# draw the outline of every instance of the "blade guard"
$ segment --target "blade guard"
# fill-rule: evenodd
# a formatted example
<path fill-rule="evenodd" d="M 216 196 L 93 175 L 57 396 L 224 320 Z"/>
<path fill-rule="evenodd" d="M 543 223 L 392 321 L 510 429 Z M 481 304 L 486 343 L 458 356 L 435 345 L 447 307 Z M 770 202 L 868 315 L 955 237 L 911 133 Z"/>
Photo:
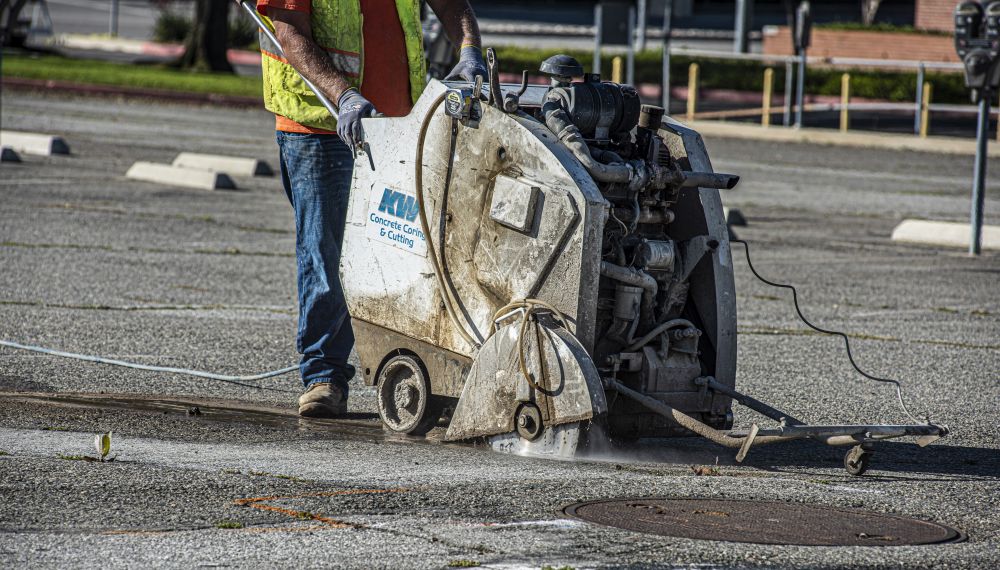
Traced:
<path fill-rule="evenodd" d="M 550 426 L 587 420 L 608 410 L 599 373 L 587 352 L 575 337 L 564 328 L 542 318 L 528 326 L 523 339 L 527 368 L 545 392 L 532 389 L 520 370 L 518 346 L 519 321 L 501 328 L 485 342 L 474 360 L 444 439 L 448 441 L 462 440 L 513 432 L 515 428 L 515 413 L 520 403 L 533 401 L 542 412 L 545 425 Z"/>

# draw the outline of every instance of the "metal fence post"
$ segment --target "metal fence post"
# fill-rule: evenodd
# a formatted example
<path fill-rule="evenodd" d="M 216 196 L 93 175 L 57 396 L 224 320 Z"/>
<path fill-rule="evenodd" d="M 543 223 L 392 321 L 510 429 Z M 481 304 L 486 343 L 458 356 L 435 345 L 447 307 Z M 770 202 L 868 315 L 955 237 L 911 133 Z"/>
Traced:
<path fill-rule="evenodd" d="M 803 47 L 800 51 L 797 82 L 798 87 L 797 92 L 795 128 L 802 128 L 803 118 L 804 97 L 807 50 Z"/>
<path fill-rule="evenodd" d="M 931 103 L 932 91 L 932 84 L 926 81 L 922 91 L 920 119 L 920 130 L 919 135 L 922 139 L 928 137 L 929 125 L 929 108 Z"/>
<path fill-rule="evenodd" d="M 761 123 L 763 127 L 768 127 L 770 124 L 771 104 L 772 100 L 773 84 L 773 69 L 769 67 L 764 70 L 763 86 L 762 109 Z"/>
<path fill-rule="evenodd" d="M 670 101 L 671 97 L 670 90 L 671 85 L 670 76 L 670 66 L 671 62 L 670 51 L 670 36 L 672 32 L 672 14 L 673 0 L 665 0 L 663 19 L 662 72 L 662 81 L 661 92 L 662 106 L 668 116 L 670 113 Z"/>
<path fill-rule="evenodd" d="M 922 105 L 923 89 L 925 78 L 925 67 L 923 62 L 920 62 L 917 73 L 916 96 L 914 115 L 914 134 L 920 135 L 921 130 L 921 117 Z"/>
<path fill-rule="evenodd" d="M 974 169 L 974 180 L 970 223 L 971 229 L 969 255 L 979 255 L 981 251 L 981 238 L 983 221 L 984 191 L 987 164 L 988 128 L 992 94 L 989 88 L 985 88 L 982 93 L 979 103 L 977 133 L 977 148 Z"/>
<path fill-rule="evenodd" d="M 840 117 L 840 132 L 847 132 L 849 127 L 849 109 L 850 87 L 850 73 L 843 73 L 841 80 L 841 94 Z"/>
<path fill-rule="evenodd" d="M 111 0 L 109 22 L 109 35 L 115 38 L 118 34 L 118 22 L 119 4 L 119 0 Z"/>
<path fill-rule="evenodd" d="M 646 28 L 647 14 L 647 0 L 638 0 L 637 4 L 638 8 L 636 36 L 630 38 L 635 44 L 637 52 L 645 50 L 647 26 Z"/>
<path fill-rule="evenodd" d="M 688 88 L 687 108 L 686 119 L 690 121 L 694 120 L 696 109 L 696 105 L 699 74 L 699 65 L 696 63 L 691 63 L 689 67 Z"/>
<path fill-rule="evenodd" d="M 734 52 L 739 53 L 747 53 L 749 50 L 749 44 L 748 39 L 750 28 L 752 24 L 753 0 L 736 0 L 735 5 L 734 46 Z"/>
<path fill-rule="evenodd" d="M 595 43 L 592 68 L 592 73 L 600 75 L 601 71 L 601 54 L 602 42 L 601 38 L 602 20 L 602 6 L 600 2 L 596 2 L 594 10 L 595 32 Z"/>
<path fill-rule="evenodd" d="M 794 67 L 791 60 L 786 60 L 785 65 L 785 85 L 784 98 L 783 121 L 783 126 L 788 127 L 791 125 L 791 117 L 792 101 L 794 74 Z"/>
<path fill-rule="evenodd" d="M 635 50 L 633 41 L 636 27 L 636 13 L 634 7 L 630 7 L 628 15 L 628 37 L 630 41 L 628 43 L 626 57 L 626 83 L 630 85 L 634 85 L 634 72 Z"/>

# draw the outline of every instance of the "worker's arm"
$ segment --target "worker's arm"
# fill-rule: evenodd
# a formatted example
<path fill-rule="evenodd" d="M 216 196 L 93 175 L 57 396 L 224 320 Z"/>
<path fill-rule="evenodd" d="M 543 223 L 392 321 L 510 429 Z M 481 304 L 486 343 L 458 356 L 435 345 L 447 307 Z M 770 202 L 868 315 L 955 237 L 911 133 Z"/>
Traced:
<path fill-rule="evenodd" d="M 354 148 L 364 140 L 360 118 L 371 116 L 375 111 L 374 106 L 355 89 L 350 87 L 346 75 L 335 67 L 326 52 L 314 41 L 311 28 L 311 15 L 306 12 L 270 7 L 268 13 L 274 25 L 276 37 L 281 45 L 288 62 L 327 96 L 332 101 L 336 101 L 339 112 L 337 131 L 343 142 Z"/>
<path fill-rule="evenodd" d="M 311 28 L 311 16 L 308 12 L 282 9 L 269 6 L 268 13 L 274 25 L 275 35 L 283 49 L 286 58 L 291 65 L 321 90 L 332 101 L 338 101 L 341 96 L 350 86 L 344 73 L 334 67 L 332 61 L 322 48 L 314 41 Z"/>
<path fill-rule="evenodd" d="M 447 78 L 459 77 L 467 81 L 474 81 L 476 76 L 487 77 L 487 71 L 482 56 L 481 39 L 477 20 L 468 0 L 428 0 L 428 4 L 433 10 L 443 24 L 445 32 L 452 42 L 460 47 L 460 61 L 449 74 Z"/>

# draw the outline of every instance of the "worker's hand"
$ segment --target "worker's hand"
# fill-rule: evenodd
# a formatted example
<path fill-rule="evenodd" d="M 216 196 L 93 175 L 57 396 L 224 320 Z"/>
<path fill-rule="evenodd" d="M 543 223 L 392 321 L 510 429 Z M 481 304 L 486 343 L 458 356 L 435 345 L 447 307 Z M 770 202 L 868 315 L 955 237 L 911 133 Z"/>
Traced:
<path fill-rule="evenodd" d="M 349 146 L 352 150 L 356 150 L 364 141 L 364 136 L 361 119 L 371 117 L 376 113 L 374 105 L 363 96 L 356 89 L 352 88 L 343 92 L 338 101 L 339 113 L 337 127 L 337 133 L 343 142 Z"/>
<path fill-rule="evenodd" d="M 461 49 L 459 61 L 445 79 L 450 80 L 459 79 L 474 83 L 476 76 L 481 76 L 484 80 L 488 80 L 488 72 L 482 54 L 481 48 L 476 46 L 466 46 Z"/>

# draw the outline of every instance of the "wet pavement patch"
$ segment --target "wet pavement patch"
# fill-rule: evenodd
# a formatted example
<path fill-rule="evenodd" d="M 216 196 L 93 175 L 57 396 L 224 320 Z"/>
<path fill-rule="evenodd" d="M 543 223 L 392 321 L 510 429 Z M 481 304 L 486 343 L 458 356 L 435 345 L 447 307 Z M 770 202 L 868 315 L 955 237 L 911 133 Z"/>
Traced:
<path fill-rule="evenodd" d="M 588 522 L 639 532 L 682 538 L 748 543 L 815 546 L 887 546 L 936 544 L 962 541 L 965 537 L 960 531 L 936 523 L 887 514 L 795 503 L 713 499 L 689 499 L 648 498 L 638 499 L 592 501 L 571 505 L 565 509 L 566 514 Z"/>
<path fill-rule="evenodd" d="M 173 398 L 156 395 L 110 395 L 0 392 L 0 400 L 27 402 L 60 407 L 120 410 L 153 414 L 171 414 L 175 416 L 189 418 L 193 421 L 205 421 L 263 426 L 280 429 L 315 432 L 331 435 L 369 439 L 373 436 L 383 439 L 383 431 L 375 413 L 351 413 L 336 419 L 301 418 L 292 410 L 283 410 L 241 402 L 195 398 Z M 64 430 L 69 428 L 49 427 L 42 430 Z"/>

